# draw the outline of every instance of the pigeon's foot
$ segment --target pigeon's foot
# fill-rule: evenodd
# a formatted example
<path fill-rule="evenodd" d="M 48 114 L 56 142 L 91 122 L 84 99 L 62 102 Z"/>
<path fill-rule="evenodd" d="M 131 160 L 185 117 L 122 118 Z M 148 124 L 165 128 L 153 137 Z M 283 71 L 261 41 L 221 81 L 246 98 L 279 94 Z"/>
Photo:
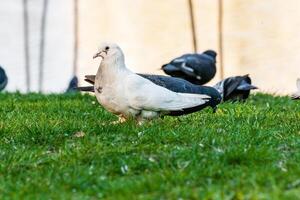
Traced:
<path fill-rule="evenodd" d="M 125 117 L 121 116 L 119 116 L 118 120 L 111 122 L 107 123 L 103 122 L 105 123 L 101 123 L 101 125 L 115 125 L 125 123 L 127 119 Z"/>
<path fill-rule="evenodd" d="M 127 119 L 125 117 L 121 116 L 120 115 L 117 121 L 114 121 L 110 123 L 113 125 L 125 123 Z"/>
<path fill-rule="evenodd" d="M 145 122 L 145 120 L 138 120 L 137 123 L 139 126 L 143 125 Z"/>

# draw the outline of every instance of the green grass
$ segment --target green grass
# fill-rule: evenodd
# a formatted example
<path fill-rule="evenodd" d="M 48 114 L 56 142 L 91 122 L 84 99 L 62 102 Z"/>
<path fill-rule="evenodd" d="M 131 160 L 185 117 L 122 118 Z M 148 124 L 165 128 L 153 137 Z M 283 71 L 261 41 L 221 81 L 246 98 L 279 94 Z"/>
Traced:
<path fill-rule="evenodd" d="M 215 114 L 209 109 L 190 115 L 177 118 L 167 117 L 163 120 L 158 120 L 139 126 L 132 121 L 121 125 L 108 125 L 116 118 L 99 106 L 94 97 L 87 95 L 51 95 L 45 96 L 37 94 L 24 95 L 18 94 L 0 94 L 0 199 L 170 199 L 300 199 L 300 102 L 292 101 L 285 97 L 276 97 L 260 94 L 252 96 L 246 103 L 223 103 Z M 85 137 L 75 137 L 75 132 L 84 131 Z"/>

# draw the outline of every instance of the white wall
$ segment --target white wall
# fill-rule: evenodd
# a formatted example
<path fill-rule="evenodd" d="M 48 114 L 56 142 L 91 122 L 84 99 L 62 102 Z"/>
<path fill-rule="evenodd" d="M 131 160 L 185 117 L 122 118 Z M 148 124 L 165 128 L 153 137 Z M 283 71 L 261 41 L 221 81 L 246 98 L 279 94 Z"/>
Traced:
<path fill-rule="evenodd" d="M 93 60 L 92 57 L 101 41 L 113 41 L 120 44 L 126 54 L 126 62 L 131 69 L 138 72 L 163 73 L 157 69 L 171 59 L 184 53 L 192 52 L 192 42 L 187 1 L 182 0 L 79 0 L 80 28 L 79 55 L 79 68 L 78 75 L 82 81 L 84 74 L 95 73 L 100 60 Z M 300 40 L 299 34 L 300 28 L 300 0 L 271 0 L 267 1 L 255 0 L 224 0 L 224 56 L 225 76 L 250 74 L 255 84 L 263 91 L 269 92 L 288 93 L 294 91 L 296 78 L 300 76 L 299 62 Z M 73 38 L 73 20 L 72 16 L 73 0 L 49 0 L 49 14 L 48 18 L 45 65 L 45 91 L 50 92 L 62 91 L 66 86 L 72 74 Z M 13 91 L 17 89 L 24 91 L 25 77 L 24 69 L 23 32 L 21 0 L 0 0 L 0 7 L 0 64 L 7 69 L 10 79 L 8 90 Z M 194 0 L 198 38 L 199 52 L 208 49 L 217 49 L 217 0 Z M 33 90 L 37 90 L 39 32 L 41 12 L 41 0 L 29 0 L 30 4 L 31 30 L 30 46 L 32 62 L 32 80 Z M 219 80 L 219 73 L 211 84 Z"/>
<path fill-rule="evenodd" d="M 49 5 L 47 25 L 45 55 L 44 92 L 57 92 L 65 90 L 65 89 L 72 74 L 73 34 L 72 19 L 73 21 L 72 10 L 72 0 L 49 0 Z M 4 67 L 7 72 L 9 79 L 7 90 L 12 91 L 19 90 L 23 92 L 26 91 L 25 78 L 24 37 L 23 34 L 23 19 L 22 0 L 0 0 L 0 42 L 1 46 L 0 53 L 0 64 Z M 30 36 L 29 40 L 30 46 L 31 90 L 36 92 L 38 89 L 38 72 L 40 31 L 40 27 L 42 7 L 42 0 L 28 0 L 30 26 L 29 24 Z"/>

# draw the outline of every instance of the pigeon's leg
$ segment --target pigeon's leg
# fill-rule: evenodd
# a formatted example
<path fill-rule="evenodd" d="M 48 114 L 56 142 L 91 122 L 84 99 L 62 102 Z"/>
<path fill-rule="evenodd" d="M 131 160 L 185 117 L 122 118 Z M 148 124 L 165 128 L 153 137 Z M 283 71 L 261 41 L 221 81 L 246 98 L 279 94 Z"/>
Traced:
<path fill-rule="evenodd" d="M 137 118 L 137 121 L 139 125 L 141 125 L 145 122 L 152 119 L 159 117 L 159 113 L 154 111 L 144 110 L 142 110 L 140 114 Z"/>
<path fill-rule="evenodd" d="M 214 113 L 216 113 L 218 108 L 217 107 L 217 106 L 213 107 L 212 106 L 213 112 Z"/>
<path fill-rule="evenodd" d="M 157 118 L 159 115 L 160 114 L 154 111 L 151 111 L 143 110 L 140 115 L 139 118 L 146 119 L 150 119 Z"/>
<path fill-rule="evenodd" d="M 113 125 L 120 124 L 126 122 L 127 119 L 122 115 L 119 115 L 118 118 L 118 120 L 112 122 L 104 123 L 106 122 L 102 123 L 100 124 L 102 125 Z"/>
<path fill-rule="evenodd" d="M 143 125 L 146 121 L 148 119 L 144 118 L 142 117 L 144 116 L 140 115 L 136 117 L 136 120 L 138 125 Z"/>

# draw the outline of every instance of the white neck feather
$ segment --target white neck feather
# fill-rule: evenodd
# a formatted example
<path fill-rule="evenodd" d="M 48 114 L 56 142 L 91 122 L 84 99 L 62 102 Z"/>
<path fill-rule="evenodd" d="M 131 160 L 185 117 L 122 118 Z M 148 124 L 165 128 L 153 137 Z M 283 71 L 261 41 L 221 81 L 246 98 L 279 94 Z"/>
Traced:
<path fill-rule="evenodd" d="M 98 69 L 96 76 L 96 82 L 104 84 L 113 82 L 120 79 L 120 75 L 121 76 L 123 75 L 121 74 L 129 70 L 126 68 L 123 55 L 119 55 L 117 56 L 113 56 L 103 59 Z"/>

